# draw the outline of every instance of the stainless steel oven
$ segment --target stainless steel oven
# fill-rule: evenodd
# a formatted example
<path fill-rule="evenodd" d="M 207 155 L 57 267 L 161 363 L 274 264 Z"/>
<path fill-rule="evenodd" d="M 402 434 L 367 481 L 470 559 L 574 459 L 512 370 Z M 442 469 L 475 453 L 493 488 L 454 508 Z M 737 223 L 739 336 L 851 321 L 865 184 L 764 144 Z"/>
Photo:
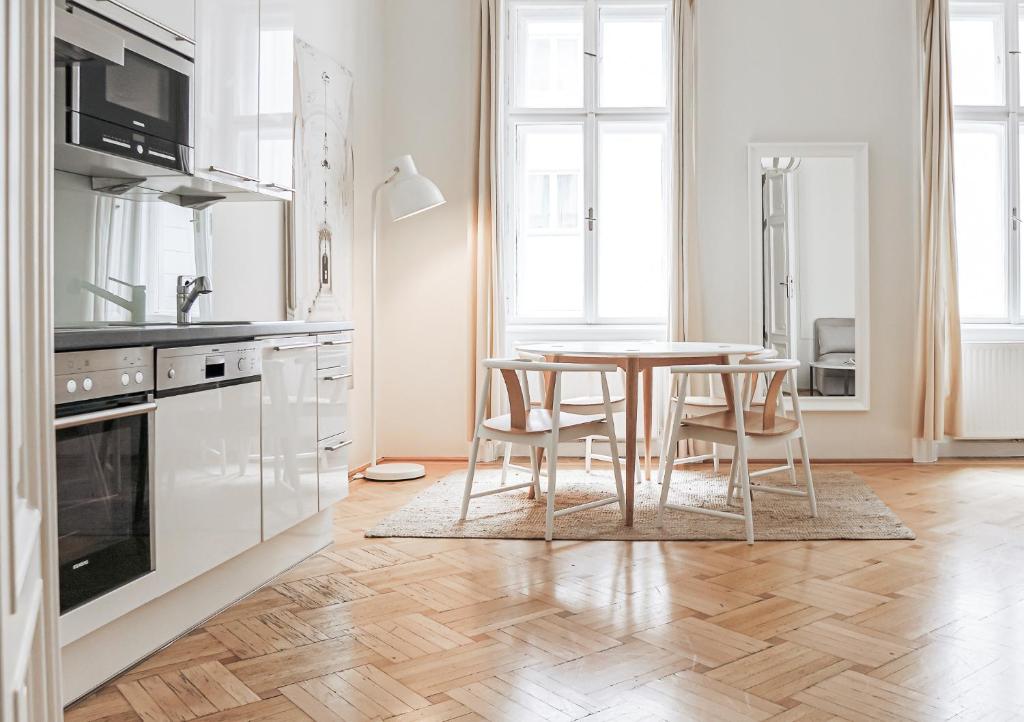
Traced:
<path fill-rule="evenodd" d="M 62 613 L 98 597 L 154 570 L 152 501 L 155 418 L 153 348 L 138 348 L 62 353 L 56 355 L 56 463 L 60 608 Z"/>
<path fill-rule="evenodd" d="M 64 104 L 57 110 L 65 115 L 57 125 L 64 133 L 63 142 L 191 174 L 193 165 L 192 99 L 194 64 L 190 58 L 111 22 L 71 3 L 68 9 L 57 12 L 75 14 L 58 24 L 58 83 L 63 83 Z M 90 35 L 116 39 L 116 52 L 92 53 L 80 48 L 89 45 Z M 69 26 L 66 39 L 61 39 L 61 29 Z"/>

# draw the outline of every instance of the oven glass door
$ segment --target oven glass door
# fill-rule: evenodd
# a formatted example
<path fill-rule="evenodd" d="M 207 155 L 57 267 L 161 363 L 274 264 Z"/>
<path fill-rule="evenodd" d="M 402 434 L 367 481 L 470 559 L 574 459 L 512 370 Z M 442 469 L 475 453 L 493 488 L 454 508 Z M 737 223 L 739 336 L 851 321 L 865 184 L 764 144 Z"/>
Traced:
<path fill-rule="evenodd" d="M 98 61 L 85 61 L 78 65 L 78 107 L 71 108 L 90 116 L 183 145 L 189 145 L 189 129 L 188 125 L 190 81 L 188 76 L 131 50 L 125 49 L 123 67 Z"/>
<path fill-rule="evenodd" d="M 62 613 L 93 599 L 153 570 L 151 538 L 151 436 L 155 405 L 141 397 L 122 401 L 116 405 L 78 404 L 70 409 L 60 409 L 56 425 L 57 466 L 58 544 L 60 583 L 60 608 Z"/>

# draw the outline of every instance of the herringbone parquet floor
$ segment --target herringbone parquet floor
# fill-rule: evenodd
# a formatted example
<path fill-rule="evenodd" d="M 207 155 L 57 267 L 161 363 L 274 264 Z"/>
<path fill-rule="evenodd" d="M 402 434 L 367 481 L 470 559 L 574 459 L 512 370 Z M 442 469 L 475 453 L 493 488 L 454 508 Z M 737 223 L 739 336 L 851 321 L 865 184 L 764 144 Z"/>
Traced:
<path fill-rule="evenodd" d="M 456 465 L 433 464 L 425 481 L 394 485 L 355 484 L 350 498 L 336 508 L 336 543 L 68 710 L 67 720 L 219 720 L 553 720 L 1024 720 L 1024 464 L 947 464 L 924 467 L 907 464 L 842 466 L 862 475 L 919 535 L 916 541 L 853 542 L 663 543 L 364 539 L 363 530 Z"/>

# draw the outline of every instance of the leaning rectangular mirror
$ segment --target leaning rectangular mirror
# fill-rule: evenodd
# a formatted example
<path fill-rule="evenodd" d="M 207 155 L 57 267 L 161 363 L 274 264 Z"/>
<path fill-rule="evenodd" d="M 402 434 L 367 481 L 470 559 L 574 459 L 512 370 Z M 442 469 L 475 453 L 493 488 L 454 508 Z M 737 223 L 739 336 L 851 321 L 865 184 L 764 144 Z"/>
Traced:
<path fill-rule="evenodd" d="M 858 143 L 809 144 L 801 143 L 761 143 L 749 145 L 751 253 L 751 339 L 777 351 L 781 357 L 800 359 L 798 384 L 802 405 L 809 410 L 861 410 L 869 407 L 869 327 L 867 144 Z"/>

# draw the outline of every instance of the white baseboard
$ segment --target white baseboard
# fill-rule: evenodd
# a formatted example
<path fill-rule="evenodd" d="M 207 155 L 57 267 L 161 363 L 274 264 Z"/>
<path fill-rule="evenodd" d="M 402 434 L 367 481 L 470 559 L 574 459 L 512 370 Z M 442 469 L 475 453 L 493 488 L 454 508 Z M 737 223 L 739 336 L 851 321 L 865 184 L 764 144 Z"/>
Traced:
<path fill-rule="evenodd" d="M 957 439 L 942 444 L 938 454 L 943 458 L 1005 458 L 1024 457 L 1024 440 L 991 440 Z"/>

